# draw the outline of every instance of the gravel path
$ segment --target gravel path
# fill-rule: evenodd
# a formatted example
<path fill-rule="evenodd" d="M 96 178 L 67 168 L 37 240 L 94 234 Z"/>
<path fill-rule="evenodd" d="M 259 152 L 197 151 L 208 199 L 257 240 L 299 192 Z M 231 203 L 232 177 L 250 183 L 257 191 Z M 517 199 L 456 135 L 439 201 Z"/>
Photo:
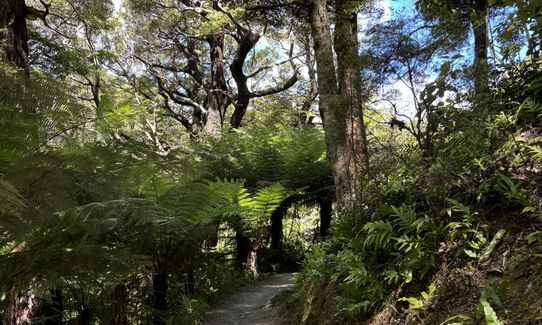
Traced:
<path fill-rule="evenodd" d="M 242 288 L 237 292 L 225 299 L 220 303 L 211 311 L 207 313 L 205 324 L 210 325 L 280 325 L 280 321 L 276 312 L 272 307 L 270 302 L 272 298 L 276 296 L 279 291 L 293 287 L 293 273 L 285 273 L 270 276 L 260 281 L 252 283 Z"/>

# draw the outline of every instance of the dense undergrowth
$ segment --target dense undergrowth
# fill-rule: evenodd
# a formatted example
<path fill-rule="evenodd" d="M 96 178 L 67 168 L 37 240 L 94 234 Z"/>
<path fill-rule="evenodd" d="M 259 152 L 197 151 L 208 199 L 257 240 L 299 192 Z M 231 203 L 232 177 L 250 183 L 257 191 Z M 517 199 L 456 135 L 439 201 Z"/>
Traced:
<path fill-rule="evenodd" d="M 330 240 L 314 248 L 304 263 L 303 271 L 297 278 L 299 290 L 281 297 L 277 303 L 290 315 L 297 315 L 289 324 L 533 324 L 542 320 L 541 292 L 542 268 L 542 224 L 540 182 L 542 163 L 540 147 L 542 143 L 542 107 L 539 97 L 533 96 L 539 83 L 518 84 L 517 79 L 511 78 L 502 83 L 502 92 L 475 104 L 472 110 L 456 111 L 454 116 L 447 116 L 450 129 L 444 128 L 434 132 L 435 146 L 430 157 L 412 151 L 408 157 L 408 166 L 387 152 L 372 156 L 372 173 L 367 178 L 362 199 L 354 210 L 338 219 Z M 533 67 L 526 64 L 518 74 L 527 73 Z"/>
<path fill-rule="evenodd" d="M 323 137 L 319 127 L 301 131 L 278 124 L 273 115 L 253 117 L 253 128 L 228 133 L 219 141 L 211 137 L 192 142 L 179 141 L 180 145 L 167 156 L 159 155 L 153 146 L 133 139 L 141 132 L 131 124 L 144 114 L 140 106 L 130 102 L 104 104 L 103 115 L 90 131 L 78 111 L 85 109 L 57 83 L 45 77 L 31 81 L 7 72 L 1 77 L 0 108 L 2 126 L 0 133 L 0 215 L 0 311 L 6 322 L 24 319 L 37 323 L 63 320 L 80 324 L 108 323 L 113 324 L 190 324 L 200 322 L 211 305 L 239 286 L 258 277 L 258 272 L 276 269 L 269 237 L 270 217 L 282 201 L 293 195 L 303 198 L 304 193 L 329 182 L 328 171 L 325 167 Z M 310 214 L 314 211 L 299 206 L 295 213 L 284 213 L 281 262 L 295 268 L 303 258 L 303 253 L 316 236 L 314 218 L 302 221 L 297 212 Z M 112 141 L 109 132 L 125 133 L 126 141 Z M 267 132 L 260 132 L 265 123 Z"/>

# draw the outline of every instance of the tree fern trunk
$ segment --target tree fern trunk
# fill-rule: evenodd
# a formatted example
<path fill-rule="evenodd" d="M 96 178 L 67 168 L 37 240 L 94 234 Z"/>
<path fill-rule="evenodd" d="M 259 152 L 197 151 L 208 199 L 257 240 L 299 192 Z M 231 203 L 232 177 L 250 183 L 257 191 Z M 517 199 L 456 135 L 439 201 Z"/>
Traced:
<path fill-rule="evenodd" d="M 127 307 L 128 301 L 128 290 L 125 284 L 122 283 L 115 286 L 110 294 L 110 298 L 112 303 L 110 309 L 108 312 L 108 318 L 105 322 L 105 324 L 110 325 L 128 325 L 128 312 Z"/>
<path fill-rule="evenodd" d="M 43 318 L 43 322 L 39 324 L 48 325 L 62 325 L 63 301 L 62 291 L 59 289 L 54 288 L 50 290 L 50 297 L 46 300 L 41 298 L 41 303 L 37 318 L 38 320 Z"/>
<path fill-rule="evenodd" d="M 324 239 L 325 238 L 329 236 L 329 232 L 331 223 L 332 213 L 332 200 L 333 199 L 325 197 L 327 198 L 323 198 L 319 199 L 320 213 L 320 238 Z"/>
<path fill-rule="evenodd" d="M 282 254 L 283 224 L 283 217 L 285 212 L 282 206 L 278 206 L 275 210 L 271 216 L 271 226 L 270 230 L 271 244 L 271 263 L 276 264 L 280 262 Z"/>
<path fill-rule="evenodd" d="M 152 277 L 153 293 L 152 307 L 155 313 L 152 324 L 157 325 L 161 325 L 165 324 L 163 317 L 165 313 L 168 309 L 167 297 L 168 289 L 168 280 L 167 282 L 168 274 L 161 272 L 155 272 Z"/>
<path fill-rule="evenodd" d="M 88 309 L 83 307 L 80 311 L 79 310 L 78 316 L 75 320 L 74 324 L 77 325 L 91 325 L 92 323 L 92 312 Z"/>
<path fill-rule="evenodd" d="M 251 250 L 251 243 L 249 238 L 245 235 L 243 230 L 239 227 L 236 227 L 235 232 L 236 252 L 235 267 L 238 272 L 244 272 L 247 265 L 249 261 L 249 257 Z"/>

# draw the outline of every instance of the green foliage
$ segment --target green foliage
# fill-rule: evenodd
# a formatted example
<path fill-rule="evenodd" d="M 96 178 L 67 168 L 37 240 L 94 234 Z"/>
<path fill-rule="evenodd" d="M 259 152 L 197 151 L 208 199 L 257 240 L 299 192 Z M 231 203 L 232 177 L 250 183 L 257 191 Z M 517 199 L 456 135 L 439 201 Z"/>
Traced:
<path fill-rule="evenodd" d="M 451 218 L 454 213 L 459 214 L 462 220 L 451 222 L 445 226 L 449 231 L 451 241 L 460 240 L 459 247 L 457 254 L 463 254 L 472 259 L 476 259 L 478 255 L 477 252 L 481 250 L 486 243 L 487 239 L 482 231 L 479 229 L 480 225 L 476 224 L 474 218 L 475 220 L 476 213 L 471 213 L 470 208 L 455 200 L 449 199 L 449 202 L 453 204 L 452 207 L 448 208 L 447 213 Z M 485 228 L 485 226 L 481 224 L 481 229 Z"/>
<path fill-rule="evenodd" d="M 471 58 L 459 49 L 470 37 L 469 30 L 481 23 L 485 13 L 475 11 L 472 1 L 418 0 L 416 6 L 423 19 L 402 18 L 371 30 L 369 52 L 364 54 L 364 97 L 391 104 L 392 113 L 363 102 L 371 162 L 356 209 L 336 215 L 331 238 L 313 246 L 317 199 L 333 197 L 333 178 L 327 161 L 324 131 L 320 125 L 298 125 L 298 105 L 306 108 L 305 95 L 297 92 L 253 99 L 240 128 L 223 130 L 217 137 L 184 133 L 184 112 L 191 116 L 194 128 L 200 130 L 209 108 L 214 77 L 209 36 L 224 36 L 224 79 L 230 79 L 235 57 L 241 53 L 241 35 L 254 31 L 252 42 L 270 27 L 273 31 L 247 55 L 243 73 L 256 77 L 252 86 L 269 84 L 263 73 L 267 67 L 281 76 L 287 68 L 276 62 L 283 59 L 274 40 L 295 40 L 290 54 L 299 61 L 315 59 L 294 43 L 299 39 L 311 41 L 295 23 L 307 13 L 295 5 L 296 17 L 290 16 L 290 7 L 263 13 L 242 6 L 268 5 L 263 1 L 127 1 L 123 10 L 115 11 L 111 1 L 54 0 L 48 20 L 29 23 L 31 78 L 0 67 L 0 298 L 11 292 L 30 290 L 41 299 L 54 287 L 63 293 L 65 323 L 81 323 L 87 312 L 91 323 L 110 323 L 118 308 L 124 309 L 128 323 L 143 324 L 155 321 L 180 325 L 199 322 L 210 304 L 251 277 L 235 268 L 241 237 L 254 253 L 269 251 L 270 215 L 284 206 L 284 253 L 298 261 L 309 251 L 299 278 L 303 289 L 294 294 L 299 300 L 322 301 L 336 307 L 327 317 L 363 322 L 381 309 L 385 301 L 397 301 L 399 289 L 409 305 L 405 319 L 431 312 L 430 304 L 439 297 L 441 283 L 433 278 L 449 267 L 482 273 L 500 239 L 520 233 L 535 250 L 542 243 L 540 194 L 542 97 L 540 46 L 541 24 L 537 1 L 489 1 L 492 46 L 490 84 L 487 94 L 473 96 Z M 485 287 L 473 314 L 450 317 L 441 324 L 475 323 L 502 324 L 497 315 L 501 302 L 492 288 Z M 412 91 L 414 111 L 401 111 L 391 93 L 383 96 L 369 90 L 389 87 L 390 80 L 399 81 Z M 233 106 L 240 94 L 226 82 L 224 100 Z M 352 0 L 340 14 L 352 14 L 360 3 Z M 499 230 L 488 245 L 489 230 Z M 310 220 L 299 220 L 303 214 L 312 216 Z M 277 22 L 289 21 L 286 29 Z M 156 304 L 161 293 L 165 302 Z M 232 118 L 228 110 L 222 120 Z M 165 281 L 166 291 L 158 285 Z"/>
<path fill-rule="evenodd" d="M 341 311 L 353 316 L 369 315 L 378 305 L 385 296 L 386 288 L 385 284 L 408 283 L 423 278 L 427 272 L 434 264 L 435 246 L 440 235 L 441 230 L 437 223 L 426 215 L 419 216 L 412 205 L 403 204 L 399 208 L 392 206 L 382 211 L 390 211 L 382 219 L 369 222 L 363 225 L 355 238 L 348 244 L 342 247 L 340 241 L 331 242 L 315 250 L 307 257 L 304 267 L 303 279 L 317 286 L 327 279 L 342 291 L 337 301 Z M 434 289 L 423 295 L 428 297 L 433 294 Z"/>
<path fill-rule="evenodd" d="M 465 315 L 457 315 L 448 318 L 443 322 L 439 325 L 461 325 L 470 324 L 472 320 L 473 319 Z"/>
<path fill-rule="evenodd" d="M 363 229 L 368 235 L 364 242 L 364 248 L 376 250 L 377 249 L 385 249 L 389 248 L 392 239 L 393 231 L 393 227 L 391 223 L 380 220 L 378 221 L 370 222 L 364 225 Z"/>
<path fill-rule="evenodd" d="M 60 83 L 45 76 L 39 76 L 34 80 L 29 80 L 21 76 L 0 69 L 0 127 L 2 131 L 0 135 L 0 172 L 5 172 L 4 167 L 8 164 L 16 161 L 25 155 L 38 151 L 43 147 L 48 138 L 65 133 L 68 125 L 79 122 L 76 115 L 81 106 L 70 96 L 65 93 L 65 87 Z"/>
<path fill-rule="evenodd" d="M 9 76 L 0 80 L 7 85 L 0 94 L 1 121 L 10 127 L 0 129 L 1 146 L 0 185 L 0 291 L 32 289 L 38 296 L 54 287 L 61 290 L 66 311 L 65 320 L 72 321 L 87 311 L 92 320 L 107 321 L 111 308 L 125 308 L 131 322 L 145 323 L 158 314 L 174 323 L 181 321 L 195 322 L 203 317 L 204 311 L 215 297 L 235 285 L 232 259 L 211 251 L 202 250 L 204 243 L 213 233 L 217 222 L 238 215 L 246 232 L 255 241 L 264 241 L 269 224 L 269 216 L 288 193 L 281 184 L 271 184 L 258 190 L 244 188 L 243 182 L 223 180 L 191 182 L 204 173 L 190 173 L 203 165 L 197 158 L 179 150 L 166 157 L 156 153 L 154 148 L 134 140 L 116 142 L 106 139 L 110 131 L 124 132 L 139 124 L 147 104 L 133 105 L 127 101 L 120 105 L 104 97 L 97 113 L 98 118 L 90 129 L 87 119 L 82 124 L 76 115 L 86 110 L 62 90 L 62 85 L 45 79 L 36 82 Z M 171 289 L 167 299 L 178 306 L 164 313 L 150 307 L 153 295 L 153 278 L 158 272 L 167 274 Z M 125 293 L 128 301 L 119 301 L 117 307 L 110 301 L 114 291 L 121 283 L 130 284 Z M 15 89 L 28 89 L 14 97 Z"/>
<path fill-rule="evenodd" d="M 409 303 L 408 311 L 412 311 L 421 310 L 428 305 L 430 301 L 434 295 L 436 290 L 436 287 L 434 283 L 431 283 L 429 287 L 428 286 L 428 290 L 426 293 L 425 291 L 421 293 L 422 299 L 420 299 L 413 297 L 407 297 L 409 298 L 404 297 L 399 299 L 398 301 L 404 301 Z"/>
<path fill-rule="evenodd" d="M 24 199 L 19 193 L 11 184 L 4 180 L 0 179 L 0 248 L 4 246 L 9 240 L 12 234 L 18 234 L 19 232 L 24 231 L 24 226 L 22 218 L 23 214 L 28 208 Z"/>
<path fill-rule="evenodd" d="M 209 145 L 200 148 L 196 147 L 196 151 L 205 167 L 210 172 L 212 177 L 229 178 L 242 176 L 248 188 L 255 188 L 266 182 L 279 182 L 288 188 L 293 190 L 307 188 L 314 190 L 331 184 L 331 173 L 325 161 L 325 148 L 322 130 L 318 127 L 297 130 L 291 127 L 277 124 L 269 128 L 264 125 L 271 122 L 266 120 L 244 129 L 227 133 L 220 139 L 208 139 Z"/>
<path fill-rule="evenodd" d="M 496 313 L 489 302 L 490 297 L 496 305 L 501 306 L 501 302 L 499 298 L 491 287 L 485 287 L 482 292 L 477 309 L 477 316 L 481 317 L 483 314 L 486 325 L 500 325 L 504 324 L 498 317 Z"/>

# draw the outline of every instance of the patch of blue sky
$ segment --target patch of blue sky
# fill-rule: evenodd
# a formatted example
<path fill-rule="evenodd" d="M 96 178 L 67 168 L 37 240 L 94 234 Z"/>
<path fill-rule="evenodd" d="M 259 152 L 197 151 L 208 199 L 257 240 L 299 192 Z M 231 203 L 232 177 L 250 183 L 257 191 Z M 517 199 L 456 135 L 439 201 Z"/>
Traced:
<path fill-rule="evenodd" d="M 415 10 L 415 0 L 386 0 L 387 3 L 393 16 L 399 17 L 405 14 L 405 11 L 410 13 L 411 15 Z"/>

